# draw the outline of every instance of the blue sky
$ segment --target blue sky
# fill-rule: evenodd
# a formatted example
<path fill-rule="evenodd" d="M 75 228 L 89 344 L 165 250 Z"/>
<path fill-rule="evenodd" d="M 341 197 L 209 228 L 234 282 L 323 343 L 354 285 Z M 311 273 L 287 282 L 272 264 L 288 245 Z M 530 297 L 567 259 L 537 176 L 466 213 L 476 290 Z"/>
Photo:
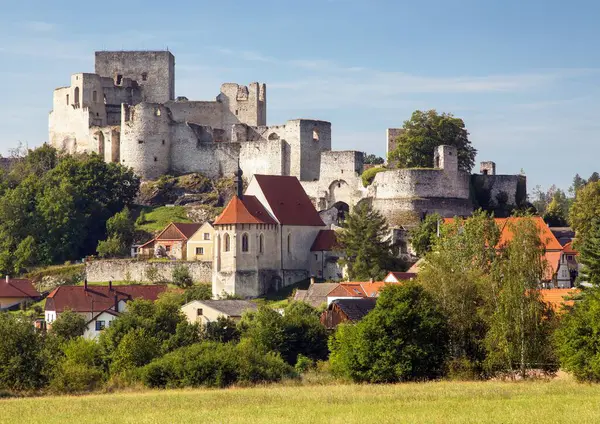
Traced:
<path fill-rule="evenodd" d="M 60 0 L 11 2 L 0 0 L 0 152 L 4 154 L 20 141 L 34 147 L 47 140 L 47 115 L 51 107 L 52 89 L 69 84 L 70 73 L 93 71 L 94 50 L 170 49 L 176 57 L 176 94 L 196 100 L 214 99 L 222 82 L 248 83 L 254 81 L 267 82 L 269 125 L 295 118 L 316 118 L 333 122 L 333 149 L 354 149 L 384 155 L 386 127 L 399 127 L 415 108 L 451 112 L 465 120 L 473 144 L 479 151 L 477 160 L 495 160 L 499 174 L 526 171 L 530 191 L 535 185 L 568 187 L 576 172 L 585 178 L 597 169 L 600 127 L 600 58 L 598 54 L 600 2 L 585 1 L 527 0 L 384 1 L 378 0 L 287 0 L 139 1 L 68 2 Z"/>

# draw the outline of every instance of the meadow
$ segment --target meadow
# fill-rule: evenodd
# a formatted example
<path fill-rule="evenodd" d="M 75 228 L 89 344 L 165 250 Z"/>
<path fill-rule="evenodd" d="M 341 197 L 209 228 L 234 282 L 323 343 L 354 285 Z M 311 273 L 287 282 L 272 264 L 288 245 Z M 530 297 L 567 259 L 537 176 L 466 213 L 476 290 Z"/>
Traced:
<path fill-rule="evenodd" d="M 0 400 L 0 423 L 102 423 L 177 423 L 198 422 L 221 423 L 422 423 L 591 423 L 600 421 L 600 386 L 577 383 L 569 379 L 556 379 L 551 381 L 502 382 L 438 382 L 385 385 L 275 385 L 260 387 L 220 389 L 197 389 L 127 392 L 108 394 L 35 398 L 14 398 Z"/>

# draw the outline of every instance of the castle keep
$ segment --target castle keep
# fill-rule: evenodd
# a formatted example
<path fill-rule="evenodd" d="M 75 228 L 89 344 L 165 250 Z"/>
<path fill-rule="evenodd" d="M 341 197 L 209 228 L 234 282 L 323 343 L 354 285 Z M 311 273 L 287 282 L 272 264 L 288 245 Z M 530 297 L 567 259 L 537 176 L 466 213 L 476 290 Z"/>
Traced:
<path fill-rule="evenodd" d="M 388 170 L 378 173 L 369 187 L 364 187 L 360 176 L 363 170 L 363 153 L 356 151 L 331 151 L 331 124 L 325 121 L 301 119 L 291 120 L 282 125 L 267 126 L 267 85 L 254 82 L 247 86 L 230 83 L 222 84 L 215 101 L 193 101 L 181 96 L 175 98 L 175 58 L 169 51 L 102 51 L 95 54 L 95 72 L 72 74 L 70 86 L 54 89 L 53 108 L 49 116 L 49 141 L 55 147 L 70 153 L 96 152 L 109 162 L 117 162 L 132 168 L 142 179 L 155 179 L 167 173 L 178 175 L 197 172 L 212 178 L 234 175 L 239 166 L 248 182 L 256 175 L 296 176 L 318 210 L 332 209 L 347 210 L 363 200 L 369 201 L 386 216 L 392 225 L 402 225 L 409 219 L 417 219 L 425 213 L 437 212 L 444 216 L 469 215 L 476 206 L 490 207 L 500 203 L 509 206 L 516 206 L 524 199 L 525 181 L 523 176 L 497 175 L 494 162 L 483 162 L 481 175 L 472 175 L 459 171 L 455 147 L 439 145 L 432 169 L 394 169 L 394 164 L 388 164 Z M 388 150 L 392 149 L 401 129 L 387 129 Z"/>

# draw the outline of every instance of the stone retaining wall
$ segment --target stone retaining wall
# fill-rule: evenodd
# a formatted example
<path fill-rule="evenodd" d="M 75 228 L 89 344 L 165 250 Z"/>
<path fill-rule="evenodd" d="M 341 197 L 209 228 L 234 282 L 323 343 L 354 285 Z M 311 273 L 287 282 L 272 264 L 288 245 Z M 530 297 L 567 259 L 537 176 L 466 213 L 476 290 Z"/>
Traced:
<path fill-rule="evenodd" d="M 137 282 L 151 282 L 148 276 L 148 270 L 155 269 L 160 281 L 173 282 L 172 273 L 174 268 L 178 265 L 185 265 L 189 270 L 193 280 L 196 283 L 212 281 L 212 262 L 187 261 L 157 262 L 152 262 L 137 260 L 94 260 L 86 263 L 86 268 L 85 272 L 88 282 L 126 281 Z"/>

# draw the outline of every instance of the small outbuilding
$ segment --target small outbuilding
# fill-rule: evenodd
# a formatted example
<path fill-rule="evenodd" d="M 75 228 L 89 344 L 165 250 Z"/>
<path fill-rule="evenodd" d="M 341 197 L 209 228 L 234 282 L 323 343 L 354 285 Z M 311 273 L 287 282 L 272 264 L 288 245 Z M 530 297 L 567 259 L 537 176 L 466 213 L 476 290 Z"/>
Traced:
<path fill-rule="evenodd" d="M 329 329 L 335 329 L 339 324 L 346 323 L 355 323 L 363 319 L 369 312 L 375 308 L 377 299 L 375 298 L 354 298 L 352 299 L 339 299 L 332 301 L 327 310 L 322 313 L 320 320 L 323 325 Z"/>
<path fill-rule="evenodd" d="M 249 311 L 254 311 L 258 309 L 257 305 L 249 301 L 241 300 L 194 300 L 182 306 L 181 309 L 190 323 L 198 323 L 205 324 L 216 321 L 220 317 L 230 318 L 236 321 L 240 319 L 244 312 Z"/>

